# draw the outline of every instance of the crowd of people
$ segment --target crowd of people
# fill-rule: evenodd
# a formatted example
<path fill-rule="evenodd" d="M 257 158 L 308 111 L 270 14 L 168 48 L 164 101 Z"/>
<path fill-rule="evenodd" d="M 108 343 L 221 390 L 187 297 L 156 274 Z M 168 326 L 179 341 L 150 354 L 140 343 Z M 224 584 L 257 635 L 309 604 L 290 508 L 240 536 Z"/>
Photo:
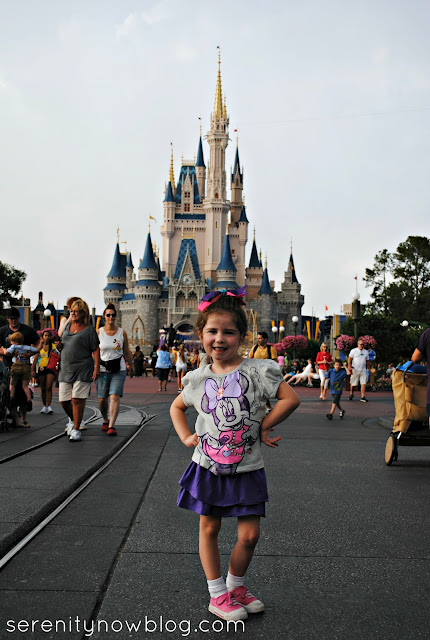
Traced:
<path fill-rule="evenodd" d="M 191 461 L 179 480 L 178 507 L 193 511 L 199 516 L 199 552 L 209 594 L 209 611 L 225 620 L 244 620 L 251 614 L 264 611 L 264 603 L 245 586 L 245 579 L 260 533 L 260 519 L 265 516 L 265 504 L 268 500 L 267 483 L 260 443 L 275 450 L 282 436 L 272 434 L 274 428 L 289 417 L 301 403 L 292 386 L 317 384 L 320 400 L 324 402 L 328 389 L 332 400 L 327 419 L 332 420 L 337 409 L 341 419 L 346 414 L 340 403 L 344 386 L 349 377 L 350 389 L 348 399 L 354 400 L 354 388 L 358 386 L 361 402 L 368 402 L 365 394 L 370 357 L 361 337 L 345 362 L 332 358 L 326 343 L 322 343 L 314 363 L 311 358 L 305 363 L 278 356 L 264 331 L 258 334 L 257 344 L 243 357 L 240 352 L 247 332 L 247 318 L 243 308 L 242 289 L 227 293 L 223 291 L 208 294 L 199 305 L 196 329 L 203 348 L 189 350 L 182 344 L 171 344 L 166 340 L 154 343 L 148 362 L 139 347 L 131 354 L 127 333 L 116 322 L 117 313 L 114 304 L 108 304 L 103 313 L 104 326 L 96 330 L 92 324 L 87 303 L 78 297 L 68 300 L 69 316 L 62 319 L 57 336 L 46 330 L 39 336 L 32 328 L 20 323 L 18 310 L 10 309 L 7 326 L 0 328 L 0 351 L 10 368 L 11 412 L 21 409 L 15 420 L 24 419 L 32 405 L 29 383 L 32 373 L 39 377 L 44 414 L 52 414 L 52 390 L 59 364 L 59 400 L 70 421 L 67 431 L 71 442 L 82 440 L 81 431 L 86 428 L 82 418 L 92 382 L 96 383 L 99 406 L 103 418 L 102 431 L 113 437 L 117 434 L 115 426 L 127 374 L 141 376 L 150 368 L 159 381 L 159 392 L 166 391 L 168 381 L 175 377 L 179 393 L 171 405 L 170 414 L 174 428 L 183 445 L 193 450 Z M 225 517 L 237 517 L 237 539 L 230 556 L 227 578 L 222 577 L 218 536 Z M 426 361 L 429 375 L 430 329 L 426 329 L 421 337 L 410 362 Z M 195 425 L 191 429 L 185 415 L 190 406 L 198 413 Z M 427 414 L 430 414 L 430 385 L 427 387 Z M 269 401 L 275 397 L 277 401 L 273 408 Z"/>
<path fill-rule="evenodd" d="M 86 427 L 83 415 L 91 384 L 95 381 L 99 406 L 103 419 L 102 430 L 110 436 L 118 434 L 115 426 L 127 374 L 138 377 L 151 375 L 158 378 L 160 392 L 167 391 L 167 383 L 175 380 L 178 393 L 182 393 L 184 375 L 212 362 L 201 346 L 190 349 L 176 340 L 176 331 L 171 327 L 165 330 L 160 340 L 155 341 L 147 356 L 138 344 L 133 353 L 130 348 L 127 333 L 116 324 L 116 308 L 109 302 L 103 313 L 103 326 L 96 331 L 91 322 L 88 305 L 79 297 L 70 297 L 67 302 L 68 314 L 61 319 L 58 332 L 47 329 L 38 333 L 34 329 L 21 323 L 18 309 L 10 309 L 7 326 L 0 328 L 0 350 L 10 367 L 10 398 L 20 398 L 19 403 L 12 401 L 12 411 L 15 424 L 28 427 L 27 412 L 31 409 L 30 380 L 37 379 L 42 399 L 41 413 L 49 415 L 53 414 L 52 397 L 54 384 L 58 379 L 60 403 L 69 419 L 66 430 L 71 442 L 83 439 L 81 433 Z M 320 400 L 324 401 L 329 388 L 333 401 L 331 411 L 326 417 L 331 420 L 337 406 L 342 417 L 346 414 L 340 407 L 339 387 L 349 384 L 349 400 L 354 399 L 354 388 L 358 387 L 361 401 L 367 402 L 365 391 L 368 384 L 375 388 L 375 378 L 379 375 L 390 376 L 395 367 L 390 365 L 385 371 L 371 363 L 368 350 L 364 349 L 362 338 L 358 340 L 357 347 L 351 350 L 346 361 L 334 361 L 326 343 L 322 343 L 314 361 L 310 358 L 305 361 L 278 354 L 273 346 L 268 343 L 268 334 L 262 330 L 257 336 L 257 342 L 243 357 L 251 359 L 277 361 L 285 382 L 290 385 L 319 386 Z M 270 398 L 266 398 L 266 414 L 272 410 Z M 339 370 L 343 371 L 342 376 L 334 374 Z M 333 383 L 338 391 L 334 395 Z"/>

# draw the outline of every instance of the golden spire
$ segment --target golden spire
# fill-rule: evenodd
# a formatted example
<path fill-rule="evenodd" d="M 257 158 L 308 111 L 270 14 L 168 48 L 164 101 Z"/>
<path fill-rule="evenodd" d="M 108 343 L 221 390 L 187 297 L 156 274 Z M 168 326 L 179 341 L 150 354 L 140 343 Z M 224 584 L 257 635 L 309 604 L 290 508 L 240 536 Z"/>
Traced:
<path fill-rule="evenodd" d="M 260 264 L 262 261 L 262 252 L 260 248 L 259 254 Z"/>
<path fill-rule="evenodd" d="M 117 244 L 119 244 L 119 226 L 118 224 L 117 231 Z"/>
<path fill-rule="evenodd" d="M 173 159 L 173 147 L 171 142 L 171 155 L 170 164 L 169 181 L 171 182 L 172 190 L 174 187 L 174 178 Z"/>
<path fill-rule="evenodd" d="M 265 268 L 267 271 L 268 262 L 267 258 L 267 254 L 266 252 L 265 261 Z"/>
<path fill-rule="evenodd" d="M 221 75 L 221 59 L 220 48 L 218 47 L 219 51 L 218 52 L 218 66 L 217 83 L 216 88 L 214 109 L 213 116 L 216 119 L 222 119 L 224 116 L 224 108 L 222 96 Z"/>
<path fill-rule="evenodd" d="M 254 225 L 253 236 L 253 240 L 255 243 L 256 237 L 256 230 Z"/>

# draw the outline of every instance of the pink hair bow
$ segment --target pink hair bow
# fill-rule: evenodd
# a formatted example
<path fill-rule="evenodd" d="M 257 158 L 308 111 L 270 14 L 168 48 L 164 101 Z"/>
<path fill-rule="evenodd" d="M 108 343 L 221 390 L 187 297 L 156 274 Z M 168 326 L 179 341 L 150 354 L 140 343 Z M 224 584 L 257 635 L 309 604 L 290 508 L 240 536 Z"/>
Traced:
<path fill-rule="evenodd" d="M 205 295 L 202 299 L 197 308 L 200 311 L 205 311 L 210 305 L 218 300 L 221 296 L 225 295 L 234 297 L 239 299 L 240 304 L 246 305 L 245 304 L 244 300 L 240 300 L 240 298 L 246 295 L 246 286 L 236 289 L 229 290 L 224 289 L 217 291 L 213 291 Z"/>

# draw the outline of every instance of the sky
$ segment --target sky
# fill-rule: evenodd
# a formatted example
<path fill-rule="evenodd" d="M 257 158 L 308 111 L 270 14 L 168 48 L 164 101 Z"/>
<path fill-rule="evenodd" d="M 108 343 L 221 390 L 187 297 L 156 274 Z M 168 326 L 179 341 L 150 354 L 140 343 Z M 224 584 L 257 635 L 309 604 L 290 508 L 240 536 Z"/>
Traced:
<path fill-rule="evenodd" d="M 303 314 L 339 313 L 358 287 L 362 302 L 369 300 L 370 290 L 365 288 L 363 278 L 379 250 L 393 250 L 410 235 L 429 236 L 430 114 L 430 3 L 426 0 L 272 0 L 260 1 L 140 0 L 0 0 L 0 205 L 3 233 L 0 260 L 27 272 L 22 292 L 36 305 L 38 292 L 43 290 L 45 306 L 49 301 L 62 307 L 69 296 L 79 295 L 100 313 L 103 309 L 103 291 L 114 254 L 118 226 L 122 250 L 130 250 L 136 268 L 143 254 L 151 214 L 151 239 L 160 245 L 164 190 L 169 170 L 171 142 L 174 150 L 174 172 L 177 180 L 182 156 L 190 160 L 197 152 L 200 121 L 205 136 L 214 102 L 219 45 L 221 52 L 222 87 L 226 97 L 231 139 L 226 154 L 227 173 L 234 161 L 237 128 L 249 230 L 247 261 L 250 256 L 254 226 L 258 248 L 268 259 L 269 276 L 279 291 L 292 244 L 297 276 L 305 298 Z M 205 162 L 209 157 L 209 146 L 204 142 Z"/>

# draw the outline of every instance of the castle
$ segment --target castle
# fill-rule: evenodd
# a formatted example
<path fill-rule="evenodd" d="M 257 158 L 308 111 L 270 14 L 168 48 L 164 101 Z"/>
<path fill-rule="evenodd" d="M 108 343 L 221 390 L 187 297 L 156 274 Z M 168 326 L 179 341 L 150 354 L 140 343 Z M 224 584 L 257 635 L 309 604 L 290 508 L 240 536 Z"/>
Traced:
<path fill-rule="evenodd" d="M 121 252 L 118 238 L 111 269 L 108 274 L 104 295 L 105 303 L 113 302 L 118 310 L 118 324 L 126 330 L 132 345 L 154 344 L 161 328 L 173 325 L 180 339 L 192 339 L 198 304 L 204 294 L 212 290 L 236 288 L 247 284 L 246 308 L 250 331 L 265 330 L 272 336 L 272 327 L 283 327 L 286 335 L 293 333 L 292 317 L 297 316 L 301 326 L 301 310 L 304 300 L 296 275 L 292 253 L 289 259 L 280 291 L 274 292 L 274 283 L 269 280 L 267 258 L 264 267 L 256 245 L 255 232 L 248 266 L 245 257 L 249 223 L 243 199 L 244 173 L 239 161 L 239 149 L 237 141 L 233 168 L 229 176 L 231 197 L 227 200 L 227 175 L 225 167 L 225 155 L 229 140 L 229 120 L 225 101 L 222 97 L 221 64 L 219 57 L 214 106 L 206 139 L 209 145 L 209 163 L 205 165 L 201 131 L 198 145 L 197 156 L 194 161 L 183 161 L 177 182 L 174 178 L 173 148 L 171 152 L 169 179 L 166 186 L 163 205 L 164 219 L 161 227 L 162 243 L 162 266 L 154 249 L 149 229 L 143 255 L 136 276 L 130 252 Z"/>

